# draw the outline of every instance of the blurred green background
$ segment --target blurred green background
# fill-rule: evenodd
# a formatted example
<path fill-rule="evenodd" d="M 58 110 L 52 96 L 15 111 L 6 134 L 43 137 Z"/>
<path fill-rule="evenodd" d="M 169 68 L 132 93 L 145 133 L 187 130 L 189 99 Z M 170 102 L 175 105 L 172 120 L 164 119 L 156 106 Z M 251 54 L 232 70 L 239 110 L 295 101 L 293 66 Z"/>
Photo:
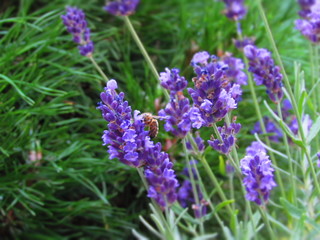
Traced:
<path fill-rule="evenodd" d="M 135 170 L 108 158 L 106 147 L 102 146 L 101 136 L 106 124 L 96 107 L 105 83 L 86 57 L 81 56 L 62 23 L 60 16 L 65 13 L 65 5 L 76 6 L 85 11 L 95 46 L 94 57 L 109 78 L 117 79 L 120 87 L 133 109 L 156 114 L 160 104 L 164 104 L 161 90 L 120 17 L 114 17 L 103 10 L 104 1 L 96 0 L 85 1 L 1 0 L 0 5 L 0 229 L 0 239 L 132 239 L 131 228 L 146 232 L 139 222 L 138 215 L 148 218 L 148 199 Z M 192 70 L 188 63 L 195 52 L 205 50 L 213 54 L 229 51 L 241 58 L 241 54 L 233 45 L 233 40 L 236 36 L 235 24 L 223 15 L 224 3 L 212 0 L 142 0 L 131 20 L 159 71 L 175 67 L 181 68 L 182 74 L 191 82 Z M 294 60 L 301 62 L 305 71 L 309 73 L 308 58 L 308 44 L 294 27 L 298 6 L 294 0 L 280 1 L 263 1 L 270 24 L 288 72 L 292 76 Z M 243 151 L 253 138 L 249 133 L 256 119 L 248 88 L 245 88 L 243 99 L 237 111 L 238 118 L 243 127 L 238 137 L 239 152 Z M 259 47 L 269 48 L 270 46 L 253 0 L 247 0 L 248 15 L 242 22 L 244 36 L 254 36 Z M 175 169 L 177 174 L 183 167 L 177 146 L 168 150 L 172 159 L 176 161 Z M 219 172 L 219 161 L 217 153 L 209 152 L 208 157 L 213 169 Z M 157 140 L 163 142 L 173 137 L 161 130 Z M 257 87 L 258 96 L 261 101 L 266 95 L 263 87 Z M 202 137 L 207 140 L 211 134 L 202 132 Z"/>

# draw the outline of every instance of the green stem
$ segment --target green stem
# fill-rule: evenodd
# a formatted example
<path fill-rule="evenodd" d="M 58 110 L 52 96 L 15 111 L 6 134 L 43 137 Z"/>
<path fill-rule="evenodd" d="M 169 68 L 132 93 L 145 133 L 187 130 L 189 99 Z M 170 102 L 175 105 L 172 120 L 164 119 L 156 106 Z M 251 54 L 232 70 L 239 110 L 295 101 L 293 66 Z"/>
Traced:
<path fill-rule="evenodd" d="M 97 63 L 91 55 L 89 58 L 97 70 L 100 74 L 105 80 L 107 82 L 109 81 L 108 77 L 107 77 Z"/>
<path fill-rule="evenodd" d="M 184 153 L 185 155 L 187 164 L 188 172 L 190 179 L 190 180 L 192 187 L 193 194 L 197 207 L 201 207 L 199 199 L 199 195 L 197 189 L 195 181 L 194 176 L 191 165 L 189 160 L 189 156 L 186 145 L 186 138 L 182 139 Z M 204 231 L 203 219 L 202 217 L 198 220 L 200 220 L 200 229 L 201 235 L 204 235 L 205 232 Z"/>
<path fill-rule="evenodd" d="M 227 201 L 227 198 L 219 183 L 217 179 L 213 173 L 205 157 L 203 155 L 200 159 L 201 162 L 214 186 L 215 186 L 220 197 L 224 202 Z M 231 218 L 233 218 L 233 219 L 237 227 L 238 222 L 237 217 L 233 212 L 232 209 L 229 204 L 225 206 L 226 207 L 228 211 Z M 237 228 L 236 228 L 232 230 L 234 230 L 236 237 L 237 235 Z"/>
<path fill-rule="evenodd" d="M 288 158 L 290 173 L 290 177 L 291 187 L 293 191 L 293 203 L 296 204 L 296 188 L 294 178 L 294 174 L 292 162 L 292 159 L 289 146 L 288 140 L 286 135 L 284 131 L 283 141 L 284 140 L 286 152 Z M 281 108 L 281 100 L 278 100 L 278 103 L 276 104 L 278 109 L 278 114 L 281 120 L 284 121 Z"/>
<path fill-rule="evenodd" d="M 265 209 L 262 209 L 262 207 L 260 207 L 258 208 L 266 225 L 268 231 L 270 236 L 270 239 L 273 240 L 278 239 L 275 236 L 275 235 L 271 227 L 270 222 L 265 212 Z"/>
<path fill-rule="evenodd" d="M 136 32 L 128 16 L 124 16 L 125 23 L 127 26 L 132 36 L 140 50 L 150 68 L 154 76 L 157 80 L 157 81 L 161 81 L 159 79 L 159 74 L 155 66 L 145 48 L 139 37 Z M 170 98 L 168 92 L 164 89 L 162 88 L 167 99 L 168 101 Z"/>

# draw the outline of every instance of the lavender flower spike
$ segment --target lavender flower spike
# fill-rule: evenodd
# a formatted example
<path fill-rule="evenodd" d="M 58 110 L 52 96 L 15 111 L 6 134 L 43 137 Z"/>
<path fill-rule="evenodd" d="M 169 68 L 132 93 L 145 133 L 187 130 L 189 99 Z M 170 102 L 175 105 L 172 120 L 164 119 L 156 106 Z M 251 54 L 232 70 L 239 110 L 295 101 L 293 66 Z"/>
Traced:
<path fill-rule="evenodd" d="M 236 134 L 240 131 L 241 127 L 241 124 L 237 123 L 231 123 L 230 126 L 224 125 L 226 126 L 220 127 L 218 127 L 218 130 L 222 139 L 222 141 L 218 139 L 214 139 L 212 135 L 211 140 L 208 140 L 209 145 L 214 149 L 219 152 L 226 155 L 226 154 L 230 153 L 230 152 L 236 141 L 235 134 Z"/>
<path fill-rule="evenodd" d="M 253 201 L 260 205 L 265 203 L 269 200 L 270 192 L 276 185 L 273 174 L 274 170 L 271 165 L 271 162 L 265 151 L 262 146 L 253 151 L 253 146 L 250 146 L 247 150 L 247 154 L 240 162 L 242 172 L 245 176 L 243 180 L 243 183 L 246 189 L 247 193 L 246 197 L 249 201 Z"/>
<path fill-rule="evenodd" d="M 78 48 L 81 55 L 89 57 L 92 55 L 94 48 L 93 42 L 90 39 L 90 30 L 87 26 L 87 21 L 86 21 L 84 12 L 80 9 L 71 7 L 67 7 L 67 14 L 61 16 L 63 22 L 67 29 L 67 31 L 73 35 L 73 41 L 79 45 Z"/>
<path fill-rule="evenodd" d="M 317 165 L 320 169 L 320 152 L 318 152 L 317 155 L 318 158 Z"/>
<path fill-rule="evenodd" d="M 132 111 L 127 101 L 124 101 L 124 92 L 118 93 L 116 92 L 117 86 L 116 80 L 110 80 L 107 84 L 105 91 L 100 94 L 102 102 L 99 103 L 98 109 L 100 109 L 103 117 L 108 123 L 108 130 L 105 130 L 102 138 L 105 145 L 108 145 L 108 152 L 110 156 L 110 159 L 117 158 L 123 163 L 132 167 L 136 167 L 137 168 L 145 165 L 146 161 L 146 150 L 153 145 L 148 135 L 148 131 L 143 130 L 145 126 L 143 122 L 138 116 L 138 111 L 135 112 L 135 119 L 132 121 Z"/>
<path fill-rule="evenodd" d="M 317 7 L 319 8 L 316 8 L 308 14 L 306 19 L 299 19 L 295 21 L 296 30 L 297 28 L 301 33 L 303 35 L 307 38 L 312 42 L 315 43 L 319 43 L 320 41 L 319 30 L 320 32 L 320 10 L 318 5 Z"/>
<path fill-rule="evenodd" d="M 251 45 L 247 45 L 244 49 L 244 54 L 249 60 L 249 71 L 253 73 L 254 79 L 257 85 L 261 85 L 261 84 L 265 85 L 267 89 L 266 91 L 270 98 L 273 102 L 277 103 L 281 100 L 283 96 L 283 92 L 281 88 L 283 84 L 282 85 L 282 80 L 283 76 L 280 72 L 280 67 L 275 65 L 270 53 L 268 50 Z"/>
<path fill-rule="evenodd" d="M 170 91 L 170 95 L 175 95 L 177 92 L 182 91 L 186 88 L 188 83 L 186 79 L 182 76 L 179 75 L 180 71 L 180 70 L 176 68 L 171 69 L 165 68 L 166 72 L 162 72 L 160 73 L 160 77 L 159 79 L 162 87 Z"/>
<path fill-rule="evenodd" d="M 107 4 L 104 8 L 106 11 L 113 15 L 120 16 L 127 16 L 132 15 L 135 11 L 140 1 L 141 0 L 114 0 L 116 1 L 107 2 Z"/>
<path fill-rule="evenodd" d="M 227 17 L 232 20 L 240 20 L 246 15 L 247 11 L 246 7 L 244 5 L 244 0 L 223 0 L 226 6 L 226 10 L 224 12 L 226 16 Z"/>
<path fill-rule="evenodd" d="M 161 152 L 161 144 L 157 143 L 153 148 L 149 148 L 146 155 L 146 159 L 145 176 L 149 185 L 148 196 L 156 200 L 156 201 L 160 206 L 163 209 L 170 204 L 174 203 L 177 199 L 177 188 L 179 185 L 174 171 L 172 168 L 174 164 L 170 161 L 167 153 Z"/>
<path fill-rule="evenodd" d="M 299 15 L 303 18 L 306 18 L 311 12 L 311 7 L 315 4 L 316 0 L 298 0 L 298 2 L 301 8 L 301 11 L 299 11 Z"/>
<path fill-rule="evenodd" d="M 191 127 L 195 127 L 199 128 L 197 124 L 192 124 L 191 117 L 195 115 L 194 110 L 190 105 L 189 99 L 185 98 L 182 91 L 187 87 L 187 82 L 184 77 L 179 75 L 180 70 L 175 68 L 170 70 L 171 69 L 166 68 L 166 72 L 160 73 L 160 80 L 162 87 L 170 91 L 170 102 L 166 105 L 165 109 L 161 109 L 158 114 L 163 117 L 164 117 L 166 122 L 164 126 L 165 130 L 173 134 L 178 137 L 183 138 L 191 129 Z"/>
<path fill-rule="evenodd" d="M 218 62 L 216 56 L 211 56 L 206 52 L 201 52 L 194 55 L 191 63 L 197 76 L 193 78 L 195 88 L 188 88 L 188 91 L 194 103 L 194 109 L 190 115 L 191 121 L 199 127 L 204 126 L 208 127 L 219 121 L 229 112 L 237 107 L 236 98 L 238 98 L 239 91 L 235 83 L 231 89 L 230 80 L 227 75 L 228 66 L 222 62 Z"/>

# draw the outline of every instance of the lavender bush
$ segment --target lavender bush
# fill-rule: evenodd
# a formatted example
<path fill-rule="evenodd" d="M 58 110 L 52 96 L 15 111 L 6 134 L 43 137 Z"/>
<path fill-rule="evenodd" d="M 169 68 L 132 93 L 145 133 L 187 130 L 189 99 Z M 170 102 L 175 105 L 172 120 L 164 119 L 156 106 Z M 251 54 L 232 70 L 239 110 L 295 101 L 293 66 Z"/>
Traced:
<path fill-rule="evenodd" d="M 155 66 L 128 17 L 135 12 L 139 1 L 108 1 L 104 9 L 111 14 L 122 17 L 152 72 L 162 88 L 162 101 L 160 109 L 147 126 L 143 113 L 151 109 L 132 110 L 123 92 L 118 92 L 123 86 L 114 80 L 109 80 L 94 60 L 93 63 L 107 82 L 98 107 L 107 123 L 102 139 L 110 159 L 116 159 L 138 171 L 147 193 L 152 200 L 150 205 L 152 222 L 148 222 L 141 216 L 142 223 L 156 237 L 163 239 L 185 239 L 191 236 L 197 239 L 210 239 L 216 237 L 230 239 L 278 239 L 282 238 L 315 239 L 320 236 L 318 217 L 320 186 L 319 188 L 317 169 L 320 164 L 320 121 L 319 112 L 320 100 L 317 95 L 319 68 L 313 78 L 313 88 L 309 91 L 310 84 L 305 81 L 299 64 L 295 63 L 295 79 L 289 79 L 260 0 L 258 0 L 256 6 L 247 9 L 243 1 L 223 0 L 226 8 L 223 12 L 228 18 L 236 23 L 234 31 L 238 37 L 234 42 L 238 50 L 234 54 L 226 52 L 218 57 L 206 51 L 196 52 L 189 62 L 193 70 L 193 77 L 184 77 L 181 70 L 172 66 L 159 74 Z M 80 54 L 92 58 L 93 48 L 83 11 L 76 8 L 69 7 L 62 19 L 73 39 L 79 46 Z M 318 52 L 319 33 L 318 26 L 320 4 L 316 1 L 298 1 L 301 8 L 299 15 L 303 18 L 295 22 L 296 28 L 311 41 L 311 51 Z M 243 37 L 240 23 L 252 11 L 259 11 L 271 46 L 270 50 L 252 38 Z M 242 107 L 242 98 L 250 98 L 258 120 L 252 129 L 242 129 L 241 121 L 237 120 L 237 109 Z M 159 139 L 150 139 L 149 132 L 158 127 L 157 119 L 161 120 L 160 135 L 165 136 L 167 142 L 174 142 L 173 146 L 164 148 Z M 257 96 L 256 92 L 259 85 L 264 85 L 267 96 Z M 133 234 L 139 239 L 144 239 L 142 234 L 133 229 Z M 218 174 L 214 169 L 218 161 L 222 170 Z M 176 166 L 183 166 L 182 174 L 177 174 Z M 237 145 L 247 146 L 245 154 Z M 212 222 L 218 225 L 221 229 L 212 228 Z M 263 108 L 268 112 L 267 116 L 262 115 Z M 250 92 L 250 96 L 242 94 L 246 91 Z M 221 172 L 228 180 L 220 177 Z"/>

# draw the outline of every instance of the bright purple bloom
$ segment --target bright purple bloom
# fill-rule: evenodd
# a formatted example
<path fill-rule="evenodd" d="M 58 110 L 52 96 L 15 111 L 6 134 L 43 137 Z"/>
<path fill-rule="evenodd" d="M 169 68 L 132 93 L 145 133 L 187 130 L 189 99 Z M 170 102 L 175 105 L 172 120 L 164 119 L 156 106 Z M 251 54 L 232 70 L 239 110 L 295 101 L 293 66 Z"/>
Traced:
<path fill-rule="evenodd" d="M 246 154 L 252 156 L 253 156 L 258 152 L 262 152 L 267 153 L 266 149 L 257 141 L 253 141 L 255 142 L 252 142 L 250 146 L 246 148 Z"/>
<path fill-rule="evenodd" d="M 170 95 L 174 95 L 178 93 L 176 92 L 182 91 L 187 87 L 188 83 L 186 79 L 182 76 L 179 75 L 180 71 L 180 70 L 176 68 L 171 69 L 165 68 L 166 72 L 161 72 L 160 75 L 160 82 L 162 87 L 170 91 Z"/>
<path fill-rule="evenodd" d="M 192 124 L 190 117 L 190 112 L 192 108 L 190 105 L 189 99 L 184 97 L 182 92 L 187 86 L 187 82 L 185 78 L 179 75 L 180 69 L 171 69 L 166 68 L 166 72 L 160 73 L 160 77 L 161 85 L 170 92 L 170 102 L 166 105 L 165 109 L 161 109 L 157 115 L 164 117 L 165 121 L 164 127 L 166 131 L 170 132 L 176 136 L 182 138 L 191 130 Z"/>
<path fill-rule="evenodd" d="M 264 117 L 263 120 L 266 129 L 266 133 L 271 134 L 268 138 L 272 141 L 276 142 L 280 142 L 279 141 L 283 136 L 281 129 L 277 127 L 277 125 L 268 117 Z M 263 134 L 263 132 L 259 121 L 257 121 L 254 126 L 254 129 L 250 132 L 252 133 Z"/>
<path fill-rule="evenodd" d="M 93 42 L 90 39 L 90 30 L 87 26 L 87 21 L 86 21 L 84 12 L 80 9 L 71 7 L 67 7 L 67 14 L 61 16 L 63 22 L 67 29 L 67 31 L 73 35 L 73 41 L 79 45 L 78 48 L 81 55 L 89 57 L 92 55 L 94 48 Z"/>
<path fill-rule="evenodd" d="M 273 102 L 277 103 L 281 100 L 283 96 L 283 92 L 281 88 L 283 84 L 282 85 L 282 80 L 283 76 L 280 72 L 280 67 L 275 65 L 270 52 L 268 50 L 251 45 L 249 45 L 244 48 L 244 52 L 245 56 L 249 59 L 249 71 L 253 73 L 255 81 L 257 85 L 261 85 L 261 84 L 265 85 L 267 89 L 267 93 Z"/>
<path fill-rule="evenodd" d="M 101 93 L 101 102 L 97 108 L 101 110 L 103 118 L 108 122 L 108 130 L 105 130 L 102 138 L 105 145 L 108 145 L 108 151 L 110 159 L 117 158 L 125 164 L 136 168 L 141 167 L 145 167 L 145 175 L 149 185 L 148 196 L 155 199 L 159 205 L 163 208 L 174 202 L 177 198 L 176 189 L 178 185 L 173 168 L 173 164 L 169 159 L 168 154 L 161 152 L 161 143 L 154 144 L 150 139 L 149 132 L 144 130 L 145 126 L 142 115 L 139 115 L 139 111 L 134 111 L 134 116 L 132 116 L 132 111 L 127 101 L 124 101 L 124 92 L 117 93 L 117 82 L 111 79 L 107 84 L 105 91 Z"/>
<path fill-rule="evenodd" d="M 320 169 L 320 152 L 318 152 L 317 155 L 318 159 L 317 161 L 317 165 Z"/>
<path fill-rule="evenodd" d="M 207 65 L 208 63 L 209 58 L 210 60 L 210 54 L 208 52 L 204 51 L 200 52 L 199 52 L 195 54 L 194 55 L 191 61 L 191 66 L 196 67 L 194 66 L 203 65 Z"/>
<path fill-rule="evenodd" d="M 303 35 L 307 38 L 312 42 L 315 43 L 319 43 L 320 41 L 320 9 L 314 9 L 314 11 L 310 12 L 307 16 L 309 17 L 306 19 L 299 19 L 295 21 L 296 29 L 298 29 L 301 33 Z"/>
<path fill-rule="evenodd" d="M 227 17 L 232 20 L 240 20 L 246 15 L 247 11 L 246 7 L 244 5 L 244 0 L 223 0 L 226 6 L 225 14 L 226 16 Z"/>
<path fill-rule="evenodd" d="M 219 121 L 229 112 L 237 107 L 236 99 L 231 95 L 240 92 L 238 91 L 229 92 L 231 88 L 229 79 L 226 72 L 229 67 L 222 62 L 218 62 L 216 56 L 207 57 L 210 55 L 205 52 L 196 53 L 191 63 L 197 76 L 192 79 L 196 87 L 187 89 L 192 98 L 194 103 L 194 107 L 198 108 L 198 113 L 194 112 L 196 117 L 193 119 L 196 119 L 198 125 L 202 124 L 202 126 L 212 126 L 212 124 Z M 238 90 L 235 87 L 234 90 Z M 203 57 L 198 57 L 203 55 Z"/>
<path fill-rule="evenodd" d="M 214 149 L 222 154 L 226 154 L 230 153 L 231 149 L 235 145 L 236 139 L 235 135 L 239 132 L 241 128 L 241 124 L 239 123 L 231 123 L 228 127 L 226 124 L 222 127 L 218 127 L 218 130 L 222 139 L 222 141 L 219 139 L 215 139 L 212 135 L 211 140 L 208 140 L 209 145 Z"/>
<path fill-rule="evenodd" d="M 299 14 L 302 18 L 306 18 L 311 12 L 311 7 L 315 4 L 316 0 L 298 0 L 298 2 L 301 8 L 301 11 L 299 11 Z"/>
<path fill-rule="evenodd" d="M 132 15 L 135 11 L 140 1 L 141 0 L 114 0 L 116 1 L 107 2 L 107 4 L 104 8 L 106 11 L 113 15 L 120 16 L 127 16 Z"/>
<path fill-rule="evenodd" d="M 148 196 L 154 199 L 163 209 L 170 204 L 174 203 L 177 199 L 177 188 L 179 185 L 175 173 L 173 169 L 173 163 L 169 159 L 168 153 L 161 152 L 161 144 L 157 143 L 153 148 L 148 149 L 146 156 L 145 176 L 149 185 Z"/>
<path fill-rule="evenodd" d="M 100 109 L 103 117 L 108 123 L 108 130 L 105 130 L 102 138 L 105 145 L 108 145 L 108 152 L 110 156 L 110 159 L 117 158 L 123 163 L 132 167 L 140 167 L 145 165 L 145 152 L 141 150 L 153 145 L 148 136 L 148 131 L 144 130 L 145 125 L 137 116 L 138 111 L 135 113 L 135 117 L 133 120 L 131 107 L 129 106 L 127 101 L 124 100 L 124 92 L 116 93 L 117 85 L 116 80 L 110 80 L 107 84 L 105 91 L 100 94 L 102 102 L 99 103 L 98 109 Z"/>
<path fill-rule="evenodd" d="M 171 98 L 169 103 L 166 105 L 165 109 L 161 109 L 158 113 L 159 116 L 164 117 L 165 121 L 165 125 L 164 126 L 165 130 L 180 138 L 183 138 L 191 129 L 192 123 L 190 119 L 190 106 L 189 99 L 184 97 L 185 96 L 181 96 L 179 99 L 175 98 Z"/>
<path fill-rule="evenodd" d="M 241 160 L 240 164 L 242 172 L 245 176 L 243 180 L 243 183 L 246 189 L 247 193 L 246 197 L 249 201 L 253 201 L 260 205 L 267 202 L 270 196 L 270 192 L 276 185 L 273 174 L 274 170 L 271 165 L 271 161 L 269 160 L 269 156 L 263 151 L 257 150 L 256 152 L 252 152 L 253 146 L 251 146 L 249 151 L 251 152 Z"/>
<path fill-rule="evenodd" d="M 243 61 L 239 58 L 232 57 L 232 54 L 230 53 L 226 53 L 226 55 L 222 57 L 222 62 L 227 65 L 228 65 L 228 69 L 226 70 L 226 74 L 231 82 L 234 83 L 236 83 L 240 85 L 247 85 L 247 76 L 245 72 L 243 72 L 243 71 L 245 67 Z"/>

